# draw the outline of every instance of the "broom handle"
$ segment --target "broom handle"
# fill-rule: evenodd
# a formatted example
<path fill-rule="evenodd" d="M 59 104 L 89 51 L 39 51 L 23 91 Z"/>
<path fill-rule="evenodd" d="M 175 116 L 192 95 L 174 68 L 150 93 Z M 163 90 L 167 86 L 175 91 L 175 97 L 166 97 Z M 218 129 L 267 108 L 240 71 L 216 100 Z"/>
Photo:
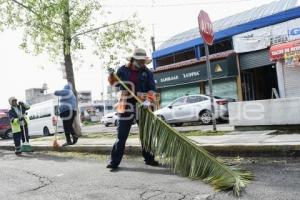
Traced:
<path fill-rule="evenodd" d="M 24 120 L 25 120 L 24 118 L 22 125 L 23 129 L 23 133 L 25 140 L 25 144 L 27 141 L 27 137 L 26 136 L 25 129 Z M 21 116 L 24 117 L 23 115 L 22 106 L 21 104 L 20 107 Z"/>
<path fill-rule="evenodd" d="M 118 81 L 130 94 L 139 104 L 142 104 L 142 101 L 134 94 L 122 80 L 115 74 L 114 75 L 114 76 Z"/>

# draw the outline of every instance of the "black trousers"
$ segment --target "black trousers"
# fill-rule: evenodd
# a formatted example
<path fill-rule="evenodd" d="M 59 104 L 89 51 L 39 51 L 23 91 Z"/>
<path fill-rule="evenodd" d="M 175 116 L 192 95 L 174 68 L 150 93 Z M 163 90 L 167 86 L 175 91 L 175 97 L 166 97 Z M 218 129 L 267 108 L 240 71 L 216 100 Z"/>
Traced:
<path fill-rule="evenodd" d="M 119 117 L 117 129 L 117 139 L 113 146 L 111 154 L 111 159 L 110 163 L 114 166 L 118 166 L 120 163 L 122 159 L 124 153 L 126 141 L 128 137 L 130 130 L 134 120 L 136 117 L 135 113 L 131 112 L 133 113 L 127 113 L 119 114 Z M 142 153 L 145 162 L 149 162 L 153 161 L 155 156 L 151 153 L 146 151 L 142 145 Z"/>
<path fill-rule="evenodd" d="M 76 135 L 75 131 L 73 127 L 73 123 L 77 112 L 73 110 L 67 110 L 69 111 L 65 111 L 61 113 L 60 112 L 60 116 L 63 121 L 63 125 L 66 138 L 66 141 L 69 143 L 71 143 L 71 134 L 72 136 L 72 137 L 76 137 Z"/>
<path fill-rule="evenodd" d="M 26 126 L 24 126 L 25 136 L 26 134 L 26 141 L 25 138 L 23 131 L 23 126 L 21 126 L 21 132 L 15 133 L 13 133 L 13 138 L 15 147 L 15 151 L 18 152 L 22 151 L 21 150 L 21 141 L 22 139 L 22 143 L 29 142 L 29 140 L 28 127 Z"/>

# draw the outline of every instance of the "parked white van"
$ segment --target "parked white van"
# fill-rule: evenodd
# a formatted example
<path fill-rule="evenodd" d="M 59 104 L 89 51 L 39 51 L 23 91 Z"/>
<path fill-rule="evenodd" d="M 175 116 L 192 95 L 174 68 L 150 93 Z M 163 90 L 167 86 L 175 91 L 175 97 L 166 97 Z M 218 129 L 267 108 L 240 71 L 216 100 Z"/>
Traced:
<path fill-rule="evenodd" d="M 42 135 L 47 136 L 56 132 L 56 124 L 57 126 L 57 132 L 64 132 L 63 128 L 63 124 L 62 121 L 58 115 L 58 100 L 56 99 L 51 99 L 53 100 L 48 100 L 43 102 L 31 105 L 29 110 L 28 111 L 28 116 L 30 120 L 29 127 L 28 125 L 29 131 L 29 135 L 34 136 L 38 135 Z"/>

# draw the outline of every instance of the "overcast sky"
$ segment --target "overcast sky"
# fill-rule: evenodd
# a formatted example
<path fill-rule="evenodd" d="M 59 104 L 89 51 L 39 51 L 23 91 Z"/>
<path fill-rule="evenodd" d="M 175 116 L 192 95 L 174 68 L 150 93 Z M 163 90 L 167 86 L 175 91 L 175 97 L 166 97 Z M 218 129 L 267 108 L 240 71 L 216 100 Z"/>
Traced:
<path fill-rule="evenodd" d="M 103 4 L 105 8 L 112 11 L 112 17 L 116 20 L 124 19 L 136 12 L 147 30 L 147 40 L 154 33 L 158 46 L 170 37 L 186 30 L 197 27 L 197 17 L 201 9 L 206 11 L 210 16 L 211 20 L 213 21 L 268 3 L 272 2 L 272 0 L 188 0 L 181 1 L 177 0 L 162 0 L 158 1 L 152 0 L 105 0 Z M 22 37 L 22 31 L 5 31 L 0 34 L 0 53 L 1 57 L 0 62 L 1 75 L 0 82 L 0 108 L 8 107 L 8 97 L 15 96 L 19 99 L 25 100 L 25 90 L 29 88 L 40 88 L 43 83 L 47 83 L 49 88 L 48 92 L 53 92 L 54 90 L 62 88 L 66 81 L 62 79 L 59 62 L 51 63 L 45 54 L 37 57 L 24 53 L 19 47 Z M 93 57 L 88 54 L 84 55 L 86 62 L 79 68 L 78 63 L 74 63 L 77 90 L 92 90 L 93 100 L 100 99 L 100 94 L 106 86 L 106 76 L 99 66 L 98 58 Z M 149 54 L 151 47 L 150 42 L 147 50 Z"/>

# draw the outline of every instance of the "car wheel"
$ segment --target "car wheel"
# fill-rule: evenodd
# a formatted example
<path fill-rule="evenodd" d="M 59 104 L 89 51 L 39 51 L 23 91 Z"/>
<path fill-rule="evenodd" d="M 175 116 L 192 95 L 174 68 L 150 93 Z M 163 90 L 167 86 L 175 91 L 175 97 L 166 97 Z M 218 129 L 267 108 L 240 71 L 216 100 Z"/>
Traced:
<path fill-rule="evenodd" d="M 117 126 L 118 124 L 118 120 L 115 120 L 115 121 L 114 125 Z"/>
<path fill-rule="evenodd" d="M 162 120 L 162 121 L 166 122 L 165 117 L 161 115 L 156 116 Z"/>
<path fill-rule="evenodd" d="M 202 111 L 199 116 L 200 118 L 201 123 L 205 125 L 207 125 L 211 124 L 212 120 L 212 115 L 210 111 L 206 110 L 204 111 Z"/>
<path fill-rule="evenodd" d="M 175 123 L 173 124 L 177 127 L 180 127 L 184 124 L 182 123 Z"/>
<path fill-rule="evenodd" d="M 50 135 L 50 131 L 49 131 L 48 127 L 44 127 L 43 132 L 44 137 L 45 136 L 49 136 Z"/>
<path fill-rule="evenodd" d="M 13 138 L 13 134 L 11 129 L 10 129 L 6 131 L 4 137 L 4 139 L 9 139 Z"/>

